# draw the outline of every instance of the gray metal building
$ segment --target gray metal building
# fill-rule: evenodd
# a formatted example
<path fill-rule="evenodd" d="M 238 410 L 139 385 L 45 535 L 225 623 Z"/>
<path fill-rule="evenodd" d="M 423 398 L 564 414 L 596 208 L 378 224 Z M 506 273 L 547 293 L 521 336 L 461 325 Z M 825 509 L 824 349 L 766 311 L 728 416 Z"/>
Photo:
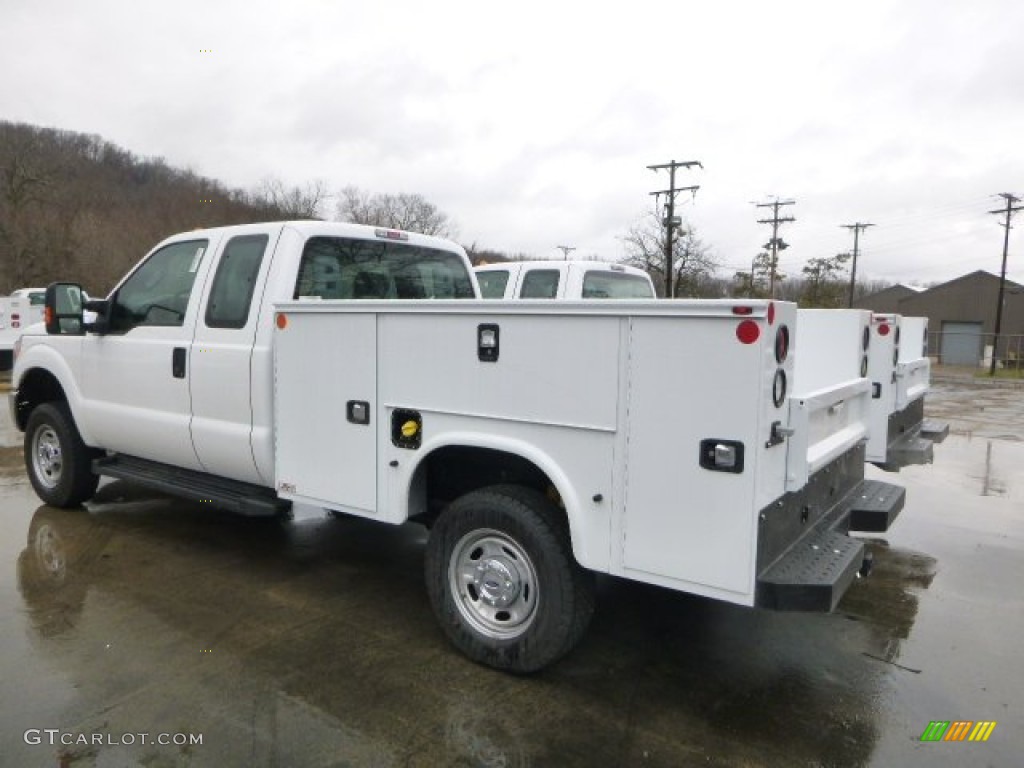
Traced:
<path fill-rule="evenodd" d="M 938 356 L 939 362 L 952 365 L 978 365 L 984 356 L 986 346 L 992 345 L 993 339 L 999 283 L 999 276 L 979 270 L 899 300 L 897 305 L 899 314 L 910 316 L 925 316 L 929 318 L 929 329 L 933 337 L 930 353 Z M 1005 289 L 1001 332 L 1002 338 L 997 349 L 997 358 L 1003 359 L 1019 357 L 1020 335 L 1024 335 L 1024 286 L 1007 279 Z"/>
<path fill-rule="evenodd" d="M 855 300 L 853 306 L 862 309 L 867 309 L 880 314 L 894 314 L 900 312 L 899 302 L 906 298 L 917 295 L 918 291 L 902 284 L 898 284 L 872 294 L 861 297 Z"/>

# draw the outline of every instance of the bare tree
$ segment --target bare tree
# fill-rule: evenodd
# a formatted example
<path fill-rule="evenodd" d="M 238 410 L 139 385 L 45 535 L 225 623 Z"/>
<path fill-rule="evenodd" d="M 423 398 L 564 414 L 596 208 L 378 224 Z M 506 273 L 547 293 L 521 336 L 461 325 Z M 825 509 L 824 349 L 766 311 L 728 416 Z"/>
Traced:
<path fill-rule="evenodd" d="M 337 210 L 337 218 L 343 221 L 384 227 L 450 238 L 457 236 L 456 228 L 448 216 L 419 194 L 372 194 L 352 185 L 341 189 Z"/>
<path fill-rule="evenodd" d="M 253 202 L 257 205 L 278 210 L 285 218 L 296 219 L 321 219 L 320 209 L 326 198 L 326 184 L 321 180 L 310 181 L 303 186 L 286 187 L 280 179 L 269 177 L 262 180 L 256 189 Z"/>
<path fill-rule="evenodd" d="M 710 247 L 699 238 L 694 227 L 684 222 L 681 231 L 674 231 L 672 249 L 674 296 L 703 296 L 718 266 L 718 262 Z M 656 213 L 651 212 L 641 217 L 620 239 L 625 249 L 624 263 L 644 270 L 651 276 L 656 286 L 662 286 L 664 281 L 658 282 L 665 275 L 665 243 L 666 231 Z"/>

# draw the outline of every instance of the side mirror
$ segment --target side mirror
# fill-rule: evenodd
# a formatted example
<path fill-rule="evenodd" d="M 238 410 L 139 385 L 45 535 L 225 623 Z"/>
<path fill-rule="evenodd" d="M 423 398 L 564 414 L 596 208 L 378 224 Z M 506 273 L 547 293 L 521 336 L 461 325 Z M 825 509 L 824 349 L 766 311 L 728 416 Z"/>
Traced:
<path fill-rule="evenodd" d="M 46 289 L 44 316 L 44 320 L 47 333 L 53 335 L 79 335 L 83 333 L 83 303 L 81 286 L 73 283 L 52 283 Z"/>

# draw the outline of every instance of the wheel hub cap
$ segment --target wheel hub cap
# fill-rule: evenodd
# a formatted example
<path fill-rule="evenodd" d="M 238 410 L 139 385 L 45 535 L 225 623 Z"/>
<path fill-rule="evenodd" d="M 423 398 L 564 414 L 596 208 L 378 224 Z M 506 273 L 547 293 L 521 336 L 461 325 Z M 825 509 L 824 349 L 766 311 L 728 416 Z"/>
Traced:
<path fill-rule="evenodd" d="M 495 607 L 506 607 L 512 603 L 519 594 L 521 588 L 518 575 L 514 567 L 503 558 L 491 557 L 483 560 L 475 566 L 474 583 L 482 600 Z"/>

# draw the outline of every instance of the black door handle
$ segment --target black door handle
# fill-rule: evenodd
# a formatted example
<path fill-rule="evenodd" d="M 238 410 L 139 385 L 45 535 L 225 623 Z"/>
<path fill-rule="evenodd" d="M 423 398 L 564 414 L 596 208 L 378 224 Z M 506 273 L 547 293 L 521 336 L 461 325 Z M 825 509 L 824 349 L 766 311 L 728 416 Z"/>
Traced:
<path fill-rule="evenodd" d="M 172 373 L 173 377 L 181 379 L 185 378 L 186 370 L 186 348 L 173 348 L 172 357 Z"/>

